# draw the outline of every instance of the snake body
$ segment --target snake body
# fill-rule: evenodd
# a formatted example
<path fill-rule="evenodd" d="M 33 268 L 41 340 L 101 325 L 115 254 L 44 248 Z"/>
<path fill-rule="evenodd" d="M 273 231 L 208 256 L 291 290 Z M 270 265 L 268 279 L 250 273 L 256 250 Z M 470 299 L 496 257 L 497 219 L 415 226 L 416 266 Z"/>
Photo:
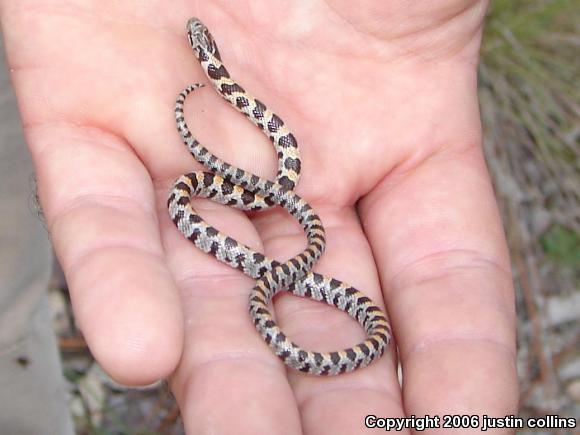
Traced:
<path fill-rule="evenodd" d="M 390 326 L 382 310 L 361 292 L 342 282 L 310 271 L 325 249 L 325 232 L 320 218 L 308 203 L 294 192 L 300 174 L 301 166 L 297 141 L 280 118 L 233 80 L 224 66 L 215 41 L 200 19 L 192 18 L 186 23 L 189 42 L 208 79 L 221 96 L 262 130 L 274 145 L 278 158 L 278 173 L 274 182 L 233 166 L 214 155 L 193 137 L 184 119 L 183 106 L 188 94 L 204 85 L 198 84 L 188 86 L 177 97 L 175 108 L 177 128 L 185 144 L 195 159 L 210 171 L 188 173 L 175 181 L 168 200 L 169 213 L 178 230 L 204 252 L 212 254 L 220 261 L 240 270 L 257 281 L 250 295 L 250 315 L 257 329 L 266 342 L 286 365 L 303 372 L 319 375 L 334 375 L 365 367 L 385 352 L 391 337 Z M 240 243 L 206 223 L 194 210 L 191 203 L 191 197 L 202 197 L 243 210 L 263 210 L 277 205 L 282 207 L 298 220 L 307 235 L 307 248 L 286 262 L 276 261 Z M 350 348 L 332 352 L 316 352 L 303 349 L 291 341 L 277 325 L 268 307 L 270 300 L 282 289 L 297 295 L 324 302 L 346 312 L 363 326 L 367 334 L 365 341 Z"/>

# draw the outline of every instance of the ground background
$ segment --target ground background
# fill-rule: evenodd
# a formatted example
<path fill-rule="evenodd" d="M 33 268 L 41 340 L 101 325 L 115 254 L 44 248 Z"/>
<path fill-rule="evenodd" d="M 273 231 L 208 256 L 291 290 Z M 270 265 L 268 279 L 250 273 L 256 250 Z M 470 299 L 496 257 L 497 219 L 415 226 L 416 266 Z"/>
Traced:
<path fill-rule="evenodd" d="M 529 417 L 554 414 L 580 417 L 580 179 L 578 170 L 580 145 L 580 92 L 576 82 L 580 76 L 580 7 L 575 0 L 495 0 L 492 4 L 485 33 L 480 70 L 480 93 L 486 155 L 500 205 L 512 256 L 512 264 L 517 292 L 518 321 L 518 365 L 522 394 L 520 415 Z M 80 434 L 182 434 L 178 410 L 166 386 L 162 384 L 139 390 L 123 388 L 110 381 L 94 362 L 80 334 L 75 328 L 64 281 L 57 271 L 51 287 L 51 297 L 69 391 L 71 408 Z"/>

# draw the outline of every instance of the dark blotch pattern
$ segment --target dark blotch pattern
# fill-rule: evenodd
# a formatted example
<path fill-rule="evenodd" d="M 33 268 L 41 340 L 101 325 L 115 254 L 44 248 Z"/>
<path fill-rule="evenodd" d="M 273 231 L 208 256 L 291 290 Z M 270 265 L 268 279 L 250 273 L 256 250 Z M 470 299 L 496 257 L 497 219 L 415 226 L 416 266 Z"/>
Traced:
<path fill-rule="evenodd" d="M 224 243 L 226 247 L 230 248 L 234 248 L 238 246 L 238 244 L 235 240 L 228 236 L 227 238 L 226 236 Z"/>
<path fill-rule="evenodd" d="M 247 98 L 239 96 L 239 97 L 236 98 L 236 106 L 238 109 L 242 109 L 248 106 L 249 104 L 249 102 Z"/>
<path fill-rule="evenodd" d="M 221 87 L 222 91 L 224 95 L 230 95 L 235 92 L 238 93 L 245 93 L 244 89 L 240 86 L 236 84 L 231 85 L 229 84 L 222 84 Z"/>
<path fill-rule="evenodd" d="M 295 138 L 292 133 L 287 134 L 287 135 L 280 138 L 279 143 L 282 147 L 287 148 L 296 148 L 298 147 L 297 142 Z"/>
<path fill-rule="evenodd" d="M 202 222 L 202 220 L 200 216 L 196 214 L 190 214 L 188 219 L 190 223 L 195 224 Z"/>
<path fill-rule="evenodd" d="M 214 176 L 214 175 L 208 172 L 204 172 L 203 181 L 203 183 L 205 187 L 209 187 L 213 184 Z"/>
<path fill-rule="evenodd" d="M 222 65 L 218 67 L 217 67 L 212 64 L 210 64 L 207 69 L 208 76 L 213 79 L 215 80 L 219 80 L 225 78 L 229 78 L 229 74 L 225 67 Z"/>
<path fill-rule="evenodd" d="M 227 195 L 232 194 L 234 189 L 233 185 L 232 184 L 228 182 L 224 182 L 222 185 L 221 190 L 222 190 L 222 194 Z M 234 202 L 235 204 L 235 199 Z"/>
<path fill-rule="evenodd" d="M 185 183 L 184 182 L 180 182 L 175 185 L 175 188 L 181 190 L 186 191 L 188 195 L 191 194 L 191 190 L 189 186 Z"/>
<path fill-rule="evenodd" d="M 255 102 L 256 104 L 252 112 L 254 116 L 257 120 L 262 120 L 264 117 L 264 113 L 267 109 L 266 107 L 260 100 L 256 99 Z"/>
<path fill-rule="evenodd" d="M 293 170 L 298 173 L 300 172 L 301 168 L 301 163 L 299 159 L 295 159 L 289 157 L 284 160 L 284 167 L 289 170 Z"/>
<path fill-rule="evenodd" d="M 269 131 L 272 133 L 276 133 L 279 129 L 280 127 L 284 125 L 284 122 L 275 114 L 273 114 L 268 122 L 267 126 Z"/>
<path fill-rule="evenodd" d="M 370 354 L 370 350 L 367 346 L 367 345 L 363 343 L 359 346 L 362 352 L 367 356 Z"/>
<path fill-rule="evenodd" d="M 242 195 L 241 194 L 241 199 L 244 205 L 247 205 L 253 202 L 254 200 L 254 194 L 246 190 L 245 189 Z"/>
<path fill-rule="evenodd" d="M 340 361 L 340 355 L 337 353 L 339 352 L 331 352 L 330 355 L 330 359 L 333 364 L 338 365 Z"/>
<path fill-rule="evenodd" d="M 295 185 L 294 181 L 290 180 L 287 176 L 283 175 L 285 176 L 280 177 L 278 181 L 278 183 L 282 186 L 284 190 L 289 191 L 294 189 Z"/>
<path fill-rule="evenodd" d="M 188 197 L 184 196 L 183 196 L 179 198 L 177 202 L 180 205 L 186 205 L 190 203 L 190 199 Z"/>
<path fill-rule="evenodd" d="M 209 61 L 209 57 L 207 53 L 203 50 L 201 48 L 197 48 L 196 51 L 197 56 L 201 63 L 202 62 L 207 62 Z"/>

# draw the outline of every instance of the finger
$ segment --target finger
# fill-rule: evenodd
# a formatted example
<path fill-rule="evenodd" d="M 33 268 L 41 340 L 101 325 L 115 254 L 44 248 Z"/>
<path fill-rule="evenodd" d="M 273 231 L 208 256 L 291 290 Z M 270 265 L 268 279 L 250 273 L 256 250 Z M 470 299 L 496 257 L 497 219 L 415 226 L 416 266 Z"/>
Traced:
<path fill-rule="evenodd" d="M 170 265 L 180 289 L 185 318 L 185 349 L 180 365 L 171 383 L 181 408 L 187 433 L 204 433 L 210 430 L 226 433 L 234 420 L 242 433 L 300 433 L 300 423 L 292 392 L 288 385 L 283 366 L 263 342 L 250 319 L 248 295 L 255 281 L 196 248 L 192 243 L 177 232 L 169 218 L 163 217 L 162 224 L 168 226 L 165 239 Z M 227 235 L 261 252 L 260 238 L 251 223 L 243 213 L 202 200 L 195 200 L 194 207 L 210 224 L 217 223 L 217 227 Z M 240 403 L 252 405 L 239 406 Z"/>
<path fill-rule="evenodd" d="M 57 255 L 65 271 L 78 321 L 96 358 L 118 380 L 125 383 L 148 383 L 165 376 L 175 367 L 181 353 L 182 327 L 177 294 L 163 257 L 151 180 L 129 144 L 120 139 L 129 130 L 127 118 L 142 113 L 138 99 L 132 100 L 139 90 L 152 84 L 146 77 L 156 77 L 138 66 L 164 50 L 155 42 L 155 34 L 142 25 L 131 25 L 129 20 L 103 20 L 101 13 L 88 14 L 77 8 L 62 9 L 55 6 L 52 10 L 24 6 L 20 4 L 1 9 L 9 58 L 27 137 L 38 172 L 39 193 Z M 123 74 L 128 69 L 142 72 L 139 76 Z M 140 42 L 151 50 L 136 50 Z"/>
<path fill-rule="evenodd" d="M 176 290 L 170 273 L 165 264 L 164 254 L 160 240 L 152 184 L 146 171 L 128 146 L 116 137 L 95 129 L 64 124 L 27 125 L 25 129 L 37 171 L 39 194 L 54 248 L 67 279 L 77 320 L 95 357 L 111 375 L 121 382 L 129 384 L 149 383 L 169 374 L 177 364 L 181 352 L 182 338 L 182 319 Z"/>
<path fill-rule="evenodd" d="M 409 172 L 391 177 L 365 198 L 360 207 L 363 224 L 373 247 L 400 352 L 403 370 L 403 392 L 407 414 L 472 414 L 505 415 L 515 412 L 517 404 L 517 379 L 515 370 L 514 305 L 508 256 L 498 213 L 480 147 L 471 147 L 465 150 L 448 149 L 433 156 Z"/>
<path fill-rule="evenodd" d="M 367 368 L 343 375 L 330 377 L 319 377 L 308 375 L 289 369 L 288 374 L 302 418 L 302 426 L 305 433 L 338 433 L 352 434 L 363 429 L 365 415 L 375 412 L 380 416 L 383 411 L 394 417 L 403 415 L 399 384 L 397 379 L 393 345 L 384 357 Z M 326 226 L 328 244 L 327 249 L 315 269 L 319 272 L 347 282 L 362 291 L 382 307 L 382 299 L 378 278 L 370 249 L 362 231 L 355 212 L 351 207 L 314 207 Z M 290 339 L 307 349 L 321 351 L 341 350 L 361 342 L 365 337 L 364 331 L 356 321 L 341 311 L 325 304 L 282 293 L 275 301 L 275 314 L 280 326 Z M 285 260 L 298 253 L 305 246 L 305 237 L 299 225 L 288 215 L 281 210 L 260 214 L 253 220 L 265 244 L 266 253 L 279 260 Z"/>

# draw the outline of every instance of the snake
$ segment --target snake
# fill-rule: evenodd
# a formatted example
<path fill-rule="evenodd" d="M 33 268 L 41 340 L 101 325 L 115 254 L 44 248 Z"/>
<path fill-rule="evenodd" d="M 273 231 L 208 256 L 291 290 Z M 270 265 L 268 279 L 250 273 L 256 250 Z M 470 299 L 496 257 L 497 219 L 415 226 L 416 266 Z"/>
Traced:
<path fill-rule="evenodd" d="M 296 138 L 280 117 L 231 78 L 222 61 L 216 42 L 206 26 L 197 18 L 190 18 L 186 25 L 188 41 L 209 82 L 224 99 L 256 125 L 271 141 L 277 153 L 278 169 L 276 179 L 272 181 L 236 167 L 218 157 L 194 138 L 185 120 L 183 108 L 187 95 L 205 85 L 200 83 L 189 85 L 178 94 L 174 108 L 177 130 L 192 156 L 208 170 L 183 174 L 174 183 L 167 202 L 170 217 L 180 233 L 202 251 L 212 255 L 219 261 L 239 270 L 257 281 L 249 295 L 249 310 L 251 319 L 264 341 L 288 367 L 313 375 L 336 375 L 366 367 L 385 353 L 391 340 L 391 327 L 381 308 L 362 292 L 339 280 L 311 271 L 325 250 L 326 236 L 322 221 L 313 208 L 295 192 L 301 170 L 301 162 Z M 207 223 L 193 208 L 192 199 L 197 197 L 204 198 L 245 211 L 259 211 L 278 206 L 283 208 L 299 222 L 307 237 L 307 248 L 285 262 L 277 261 L 233 239 Z M 366 340 L 349 348 L 330 352 L 320 352 L 304 349 L 290 340 L 277 324 L 269 307 L 273 297 L 281 291 L 322 302 L 340 309 L 360 323 L 366 333 Z"/>

